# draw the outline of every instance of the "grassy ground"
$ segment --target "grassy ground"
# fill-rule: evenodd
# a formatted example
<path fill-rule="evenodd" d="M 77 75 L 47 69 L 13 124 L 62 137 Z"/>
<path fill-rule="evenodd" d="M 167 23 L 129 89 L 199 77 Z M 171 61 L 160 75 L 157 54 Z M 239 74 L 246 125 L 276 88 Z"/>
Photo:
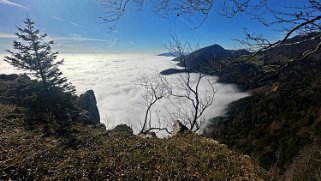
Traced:
<path fill-rule="evenodd" d="M 229 149 L 224 145 L 217 144 L 212 140 L 193 134 L 186 134 L 164 139 L 158 139 L 154 138 L 144 139 L 133 135 L 125 131 L 113 130 L 107 131 L 101 128 L 89 128 L 88 126 L 74 123 L 72 127 L 72 133 L 69 137 L 43 136 L 41 127 L 32 130 L 27 130 L 23 125 L 23 116 L 18 109 L 13 106 L 3 105 L 0 104 L 0 140 L 1 144 L 0 151 L 0 180 L 63 180 L 67 179 L 78 180 L 103 180 L 101 179 L 122 180 L 264 180 L 266 177 L 266 172 L 262 169 L 254 164 L 249 157 L 237 154 Z"/>

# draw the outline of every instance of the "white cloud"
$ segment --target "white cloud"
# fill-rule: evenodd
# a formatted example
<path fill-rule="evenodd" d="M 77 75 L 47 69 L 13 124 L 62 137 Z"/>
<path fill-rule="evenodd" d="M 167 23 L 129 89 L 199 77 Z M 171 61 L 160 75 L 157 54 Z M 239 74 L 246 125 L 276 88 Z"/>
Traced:
<path fill-rule="evenodd" d="M 72 25 L 83 28 L 84 27 L 74 22 L 70 21 L 69 23 Z"/>
<path fill-rule="evenodd" d="M 12 6 L 21 8 L 28 9 L 28 8 L 20 4 L 15 3 L 8 0 L 0 0 L 0 3 Z"/>
<path fill-rule="evenodd" d="M 76 34 L 72 34 L 69 36 L 53 36 L 49 38 L 56 41 L 88 41 L 103 42 L 108 42 L 108 41 L 104 39 L 100 39 L 96 38 L 85 37 L 81 35 Z"/>
<path fill-rule="evenodd" d="M 62 18 L 55 16 L 50 16 L 51 18 L 56 20 L 61 21 L 65 23 L 68 23 L 74 26 L 76 26 L 82 28 L 83 28 L 83 26 L 77 23 L 70 21 L 68 21 Z"/>
<path fill-rule="evenodd" d="M 16 38 L 16 35 L 3 32 L 0 32 L 0 39 L 9 39 Z"/>
<path fill-rule="evenodd" d="M 96 38 L 84 37 L 83 35 L 73 34 L 69 35 L 71 36 L 48 36 L 48 39 L 46 40 L 64 41 L 87 41 L 104 42 L 111 42 L 109 41 L 104 39 L 100 39 Z M 13 39 L 18 37 L 14 34 L 4 32 L 0 32 L 0 39 Z M 114 41 L 113 42 L 114 44 Z"/>
<path fill-rule="evenodd" d="M 52 18 L 59 21 L 66 21 L 64 19 L 54 16 L 49 16 Z"/>
<path fill-rule="evenodd" d="M 136 43 L 132 41 L 127 42 L 131 45 L 134 45 Z"/>
<path fill-rule="evenodd" d="M 115 46 L 118 41 L 118 39 L 115 39 L 114 41 L 109 44 L 108 48 L 113 48 L 111 47 Z"/>
<path fill-rule="evenodd" d="M 152 56 L 135 54 L 69 54 L 61 54 L 58 58 L 65 58 L 65 64 L 60 67 L 64 74 L 76 87 L 78 95 L 89 89 L 93 89 L 95 93 L 97 100 L 101 118 L 101 122 L 106 124 L 109 128 L 122 123 L 132 125 L 135 132 L 139 131 L 141 120 L 143 120 L 146 107 L 144 104 L 140 104 L 142 99 L 141 94 L 144 91 L 142 87 L 136 85 L 135 83 L 138 77 L 143 73 L 147 75 L 151 75 L 155 74 L 154 66 L 162 70 L 173 67 L 169 57 Z M 204 114 L 208 118 L 220 115 L 228 103 L 232 101 L 248 95 L 248 94 L 237 91 L 233 85 L 227 84 L 222 84 L 216 83 L 218 91 L 215 96 L 213 105 Z M 171 111 L 175 111 L 175 107 L 171 106 L 172 105 L 164 100 L 166 102 L 157 102 L 155 109 L 161 110 L 166 107 Z M 14 73 L 12 66 L 3 64 L 3 67 L 0 60 L 0 72 L 7 73 Z M 167 76 L 170 85 L 177 85 L 178 74 Z M 169 114 L 164 110 L 159 114 L 160 118 Z M 201 89 L 206 90 L 206 81 L 201 83 Z M 158 119 L 155 117 L 153 124 L 158 125 Z M 217 79 L 214 77 L 209 77 L 213 83 Z M 197 74 L 191 74 L 192 78 L 197 78 Z"/>

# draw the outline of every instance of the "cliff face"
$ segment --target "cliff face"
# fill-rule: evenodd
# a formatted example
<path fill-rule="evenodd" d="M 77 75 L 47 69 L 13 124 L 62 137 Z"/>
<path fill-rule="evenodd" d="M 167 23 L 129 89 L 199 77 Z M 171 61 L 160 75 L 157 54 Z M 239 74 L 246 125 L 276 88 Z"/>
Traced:
<path fill-rule="evenodd" d="M 96 125 L 96 124 L 100 123 L 100 118 L 99 111 L 97 105 L 97 101 L 93 90 L 89 90 L 82 94 L 80 95 L 78 99 L 78 103 L 81 109 L 83 109 L 82 114 L 88 114 L 88 120 L 85 122 Z M 83 117 L 82 119 L 84 119 Z"/>

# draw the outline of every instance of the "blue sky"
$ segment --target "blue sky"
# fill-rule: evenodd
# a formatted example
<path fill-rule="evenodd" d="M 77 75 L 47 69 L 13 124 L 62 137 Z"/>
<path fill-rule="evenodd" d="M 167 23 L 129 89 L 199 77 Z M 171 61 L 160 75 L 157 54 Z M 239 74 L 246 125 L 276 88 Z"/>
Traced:
<path fill-rule="evenodd" d="M 155 54 L 167 51 L 161 44 L 169 39 L 169 34 L 173 33 L 177 34 L 179 38 L 192 44 L 199 42 L 201 47 L 213 44 L 219 44 L 226 48 L 233 49 L 240 47 L 239 43 L 233 39 L 243 38 L 243 28 L 247 28 L 250 32 L 259 32 L 267 36 L 271 39 L 277 39 L 281 36 L 280 33 L 267 31 L 262 25 L 246 16 L 238 16 L 234 18 L 228 18 L 221 16 L 214 8 L 207 20 L 200 28 L 192 30 L 190 26 L 196 26 L 198 21 L 197 16 L 182 16 L 170 15 L 168 19 L 161 18 L 154 13 L 150 4 L 146 1 L 141 11 L 137 11 L 137 7 L 129 7 L 113 32 L 108 32 L 108 25 L 104 24 L 99 17 L 104 15 L 104 10 L 100 5 L 98 0 L 0 0 L 0 53 L 4 53 L 6 49 L 11 49 L 14 36 L 17 26 L 21 27 L 27 13 L 35 22 L 37 28 L 46 33 L 55 41 L 54 48 L 62 53 L 150 53 Z M 271 4 L 277 7 L 282 4 L 291 4 L 291 2 L 299 2 L 299 0 L 285 0 L 281 2 L 276 0 L 271 0 Z"/>

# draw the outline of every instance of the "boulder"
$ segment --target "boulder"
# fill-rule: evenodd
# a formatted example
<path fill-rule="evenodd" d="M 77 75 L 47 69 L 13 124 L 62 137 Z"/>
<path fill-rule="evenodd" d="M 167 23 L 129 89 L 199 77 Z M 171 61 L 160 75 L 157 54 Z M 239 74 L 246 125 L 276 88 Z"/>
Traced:
<path fill-rule="evenodd" d="M 95 124 L 95 125 L 100 123 L 100 119 L 99 110 L 98 110 L 96 98 L 93 90 L 89 90 L 82 94 L 80 95 L 78 101 L 79 107 L 86 111 L 83 111 L 84 114 L 89 114 L 88 115 L 88 120 L 85 120 L 85 121 L 90 123 L 91 124 Z M 86 112 L 87 110 L 87 113 Z"/>
<path fill-rule="evenodd" d="M 149 132 L 145 133 L 142 133 L 138 134 L 138 137 L 145 138 L 157 138 L 157 136 L 155 132 Z"/>
<path fill-rule="evenodd" d="M 173 136 L 181 133 L 185 133 L 189 131 L 189 129 L 178 120 L 176 120 L 173 127 L 173 132 L 172 134 Z"/>

